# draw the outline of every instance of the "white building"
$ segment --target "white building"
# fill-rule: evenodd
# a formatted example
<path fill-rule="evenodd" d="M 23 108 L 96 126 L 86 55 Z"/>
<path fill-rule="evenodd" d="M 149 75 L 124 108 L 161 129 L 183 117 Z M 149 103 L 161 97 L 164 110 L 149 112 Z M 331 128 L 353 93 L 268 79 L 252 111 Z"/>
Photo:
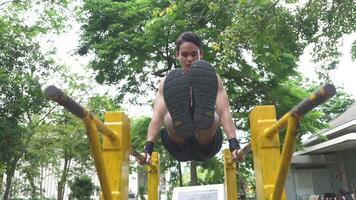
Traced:
<path fill-rule="evenodd" d="M 356 192 L 356 111 L 356 102 L 342 114 L 330 122 L 328 129 L 321 131 L 320 135 L 327 137 L 328 140 L 324 141 L 316 136 L 304 142 L 305 149 L 294 153 L 288 178 L 286 185 L 287 191 L 287 199 L 310 199 L 312 195 L 319 195 L 325 197 L 335 195 L 333 196 L 345 197 L 345 199 L 353 199 L 352 194 Z"/>

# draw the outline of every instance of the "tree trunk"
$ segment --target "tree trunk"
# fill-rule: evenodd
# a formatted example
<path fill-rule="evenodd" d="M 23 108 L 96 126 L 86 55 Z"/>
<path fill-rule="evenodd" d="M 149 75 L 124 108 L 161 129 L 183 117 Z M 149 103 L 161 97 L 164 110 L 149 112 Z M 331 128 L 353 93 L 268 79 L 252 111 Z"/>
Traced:
<path fill-rule="evenodd" d="M 57 200 L 63 200 L 64 198 L 65 186 L 67 181 L 68 171 L 69 173 L 70 163 L 71 159 L 65 159 L 64 162 L 63 171 L 59 182 L 58 183 Z"/>
<path fill-rule="evenodd" d="M 37 187 L 36 187 L 34 178 L 29 172 L 27 175 L 28 180 L 30 184 L 31 190 L 31 199 L 36 199 L 37 195 Z"/>
<path fill-rule="evenodd" d="M 190 172 L 191 180 L 190 185 L 192 186 L 197 185 L 197 162 L 193 160 L 192 162 L 191 160 L 190 167 Z"/>
<path fill-rule="evenodd" d="M 6 170 L 6 177 L 5 190 L 3 196 L 3 200 L 8 200 L 9 198 L 10 190 L 13 176 L 14 176 L 15 169 L 17 162 L 17 160 L 15 163 L 15 161 L 10 165 L 8 170 Z"/>
<path fill-rule="evenodd" d="M 182 170 L 181 169 L 181 164 L 178 160 L 178 164 L 179 178 L 179 183 L 182 188 L 183 185 Z"/>

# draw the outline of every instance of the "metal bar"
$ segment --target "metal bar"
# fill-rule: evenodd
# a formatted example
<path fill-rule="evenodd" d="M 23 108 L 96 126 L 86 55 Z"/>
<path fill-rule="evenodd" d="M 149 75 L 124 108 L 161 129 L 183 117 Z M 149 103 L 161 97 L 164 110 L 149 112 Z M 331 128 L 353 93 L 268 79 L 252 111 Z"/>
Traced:
<path fill-rule="evenodd" d="M 95 117 L 94 118 L 94 115 L 92 119 L 94 123 L 99 131 L 100 132 L 109 138 L 110 138 L 111 141 L 114 141 L 119 140 L 119 134 L 114 131 L 110 129 L 107 126 L 106 127 L 104 123 Z"/>
<path fill-rule="evenodd" d="M 250 142 L 244 146 L 241 150 L 241 151 L 238 152 L 238 156 L 241 157 L 241 156 L 246 157 L 246 156 L 251 150 L 251 142 Z M 230 165 L 234 164 L 235 163 L 236 163 L 234 160 L 230 159 L 231 160 L 227 163 Z"/>
<path fill-rule="evenodd" d="M 160 199 L 159 196 L 159 156 L 157 152 L 152 152 L 151 162 L 155 167 L 154 171 L 150 165 L 149 169 L 150 168 L 148 171 L 148 200 L 156 200 Z"/>
<path fill-rule="evenodd" d="M 69 97 L 62 91 L 56 87 L 52 85 L 53 86 L 49 86 L 45 89 L 44 94 L 50 99 L 56 102 L 60 105 L 61 105 L 65 108 L 70 112 L 78 117 L 83 119 L 89 112 L 78 103 L 75 101 L 70 97 Z M 99 131 L 100 132 L 114 141 L 119 139 L 119 138 L 118 134 L 114 131 L 106 127 L 103 122 L 97 119 L 96 117 L 92 116 L 91 118 L 94 123 Z"/>
<path fill-rule="evenodd" d="M 238 196 L 237 184 L 236 177 L 236 170 L 238 166 L 237 165 L 232 159 L 232 157 L 231 153 L 229 149 L 225 149 L 223 152 L 224 160 L 224 171 L 225 195 L 227 200 L 236 200 Z"/>
<path fill-rule="evenodd" d="M 112 195 L 109 183 L 107 174 L 106 173 L 106 168 L 105 168 L 103 156 L 100 149 L 100 144 L 97 132 L 96 127 L 89 116 L 87 114 L 83 120 L 85 124 L 92 152 L 94 159 L 95 165 L 102 190 L 103 194 L 105 200 L 110 200 L 112 199 Z"/>
<path fill-rule="evenodd" d="M 327 84 L 321 87 L 310 95 L 309 97 L 305 99 L 293 108 L 290 112 L 294 115 L 298 117 L 300 117 L 304 115 L 311 110 L 324 102 L 336 94 L 336 90 L 333 84 Z"/>
<path fill-rule="evenodd" d="M 287 113 L 281 118 L 271 127 L 266 129 L 263 134 L 264 134 L 264 136 L 270 139 L 272 138 L 274 134 L 278 134 L 282 129 L 284 129 L 287 123 L 288 119 L 290 115 L 289 111 L 288 113 Z"/>
<path fill-rule="evenodd" d="M 326 84 L 318 89 L 293 108 L 281 118 L 278 120 L 274 126 L 268 129 L 264 133 L 266 137 L 270 138 L 275 134 L 279 133 L 285 126 L 289 117 L 289 115 L 293 115 L 299 119 L 304 115 L 311 110 L 324 102 L 336 94 L 336 90 L 333 84 Z"/>
<path fill-rule="evenodd" d="M 287 176 L 288 171 L 291 161 L 294 150 L 295 144 L 296 142 L 297 128 L 299 121 L 300 120 L 296 117 L 291 115 L 288 119 L 288 125 L 283 148 L 281 162 L 280 160 L 279 166 L 278 173 L 275 184 L 274 185 L 274 189 L 270 199 L 273 200 L 280 200 L 283 192 L 283 190 Z"/>
<path fill-rule="evenodd" d="M 75 102 L 72 98 L 68 97 L 65 93 L 56 87 L 52 85 L 50 86 L 49 86 L 44 90 L 44 94 L 50 99 L 56 102 L 64 107 L 70 112 L 80 118 L 84 118 L 84 117 L 87 113 L 87 112 L 79 103 Z"/>

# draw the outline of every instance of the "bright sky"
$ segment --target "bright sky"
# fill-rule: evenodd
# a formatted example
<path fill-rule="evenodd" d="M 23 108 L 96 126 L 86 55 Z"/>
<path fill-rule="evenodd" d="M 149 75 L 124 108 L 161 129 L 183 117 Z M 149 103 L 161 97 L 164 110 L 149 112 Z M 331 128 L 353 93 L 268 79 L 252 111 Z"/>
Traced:
<path fill-rule="evenodd" d="M 99 91 L 103 92 L 115 89 L 105 86 L 100 86 L 95 83 L 93 72 L 84 66 L 88 63 L 88 59 L 74 54 L 75 49 L 78 43 L 80 32 L 80 27 L 76 23 L 70 31 L 56 39 L 54 46 L 58 48 L 58 52 L 56 58 L 58 62 L 68 65 L 72 72 L 87 76 L 94 85 L 93 90 L 98 92 Z M 356 73 L 356 62 L 352 62 L 350 53 L 352 41 L 356 41 L 356 33 L 353 34 L 345 36 L 341 46 L 343 54 L 338 65 L 336 70 L 331 73 L 332 79 L 338 86 L 343 86 L 346 92 L 350 93 L 356 99 L 356 78 L 354 77 Z M 301 57 L 299 63 L 299 71 L 312 80 L 316 80 L 316 75 L 314 71 L 315 64 L 311 61 L 310 51 L 311 53 L 311 47 L 308 47 L 305 52 Z M 139 106 L 129 105 L 126 101 L 127 114 L 132 117 L 134 116 L 151 115 L 152 111 L 151 107 L 149 105 L 145 106 Z M 48 45 L 46 45 L 48 49 Z"/>
<path fill-rule="evenodd" d="M 356 62 L 351 60 L 351 53 L 350 55 L 351 50 L 352 42 L 356 40 L 356 33 L 344 36 L 342 40 L 342 44 L 340 48 L 343 53 L 340 59 L 340 63 L 338 64 L 336 69 L 331 72 L 331 77 L 334 82 L 337 86 L 341 86 L 344 87 L 346 92 L 352 95 L 356 99 L 356 80 L 355 76 L 356 72 Z M 306 77 L 312 80 L 317 80 L 317 76 L 315 72 L 314 73 L 314 68 L 315 64 L 311 60 L 310 53 L 313 47 L 309 46 L 301 57 L 299 63 L 299 71 L 303 73 Z"/>

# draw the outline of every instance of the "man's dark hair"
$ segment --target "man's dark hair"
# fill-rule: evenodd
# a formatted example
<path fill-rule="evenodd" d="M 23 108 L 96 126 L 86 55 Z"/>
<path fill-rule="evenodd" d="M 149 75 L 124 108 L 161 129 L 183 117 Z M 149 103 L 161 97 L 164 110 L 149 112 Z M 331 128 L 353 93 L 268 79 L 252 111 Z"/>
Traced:
<path fill-rule="evenodd" d="M 180 45 L 184 42 L 190 42 L 194 44 L 200 49 L 201 49 L 201 40 L 195 33 L 191 32 L 184 32 L 177 38 L 176 43 L 176 47 L 177 51 L 179 51 Z"/>

